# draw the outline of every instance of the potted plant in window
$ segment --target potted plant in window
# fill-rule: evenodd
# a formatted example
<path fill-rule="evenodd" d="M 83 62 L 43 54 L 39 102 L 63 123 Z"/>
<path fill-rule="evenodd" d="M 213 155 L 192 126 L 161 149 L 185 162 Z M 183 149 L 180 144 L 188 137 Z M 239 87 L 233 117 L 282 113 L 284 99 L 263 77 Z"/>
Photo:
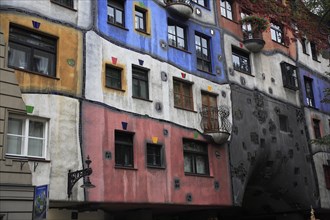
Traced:
<path fill-rule="evenodd" d="M 269 21 L 265 18 L 257 15 L 251 15 L 243 18 L 240 22 L 243 26 L 243 43 L 246 47 L 248 49 L 252 52 L 259 52 L 263 47 L 265 43 L 265 42 L 262 37 L 262 33 L 267 29 L 269 25 Z"/>

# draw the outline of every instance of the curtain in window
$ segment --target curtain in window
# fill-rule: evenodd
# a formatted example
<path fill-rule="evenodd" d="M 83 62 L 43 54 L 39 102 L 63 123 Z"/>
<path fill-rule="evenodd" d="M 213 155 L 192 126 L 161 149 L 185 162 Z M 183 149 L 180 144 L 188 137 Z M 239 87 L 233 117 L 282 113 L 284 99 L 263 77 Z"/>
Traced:
<path fill-rule="evenodd" d="M 28 68 L 27 67 L 27 55 L 25 51 L 22 51 L 14 48 L 10 48 L 9 55 L 8 65 L 24 69 Z"/>
<path fill-rule="evenodd" d="M 7 153 L 12 154 L 21 154 L 21 149 L 23 140 L 23 136 L 22 132 L 23 128 L 23 121 L 18 119 L 11 119 L 10 117 L 9 122 L 7 140 L 7 144 L 8 148 L 7 149 Z"/>
<path fill-rule="evenodd" d="M 36 68 L 37 68 L 37 72 L 38 72 L 48 75 L 48 65 L 49 61 L 48 58 L 39 56 L 35 56 L 34 60 Z"/>
<path fill-rule="evenodd" d="M 42 156 L 43 142 L 43 132 L 44 128 L 43 127 L 43 123 L 41 122 L 34 121 L 30 121 L 29 126 L 29 131 L 28 150 L 28 155 L 31 156 Z"/>

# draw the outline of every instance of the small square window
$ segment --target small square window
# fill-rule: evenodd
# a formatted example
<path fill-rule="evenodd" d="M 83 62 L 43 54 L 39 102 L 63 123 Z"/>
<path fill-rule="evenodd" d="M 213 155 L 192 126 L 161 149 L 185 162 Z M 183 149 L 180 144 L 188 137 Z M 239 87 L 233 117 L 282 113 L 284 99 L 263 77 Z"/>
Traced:
<path fill-rule="evenodd" d="M 147 32 L 147 28 L 146 26 L 147 24 L 146 19 L 147 21 L 146 15 L 147 17 L 147 11 L 144 9 L 137 7 L 135 7 L 135 29 L 139 31 L 146 32 Z"/>
<path fill-rule="evenodd" d="M 133 86 L 132 84 L 133 92 L 133 97 L 138 98 L 149 100 L 148 83 L 148 73 L 149 71 L 143 68 L 140 68 L 136 66 L 132 66 L 132 75 L 133 81 L 132 79 Z"/>
<path fill-rule="evenodd" d="M 278 42 L 276 43 L 284 44 L 284 34 L 283 27 L 279 25 L 272 23 L 271 24 L 271 28 L 270 26 L 271 33 L 271 37 L 273 41 Z"/>
<path fill-rule="evenodd" d="M 279 115 L 279 118 L 280 130 L 286 132 L 290 131 L 288 129 L 288 117 L 285 115 Z"/>
<path fill-rule="evenodd" d="M 147 165 L 151 167 L 162 167 L 163 164 L 162 159 L 162 145 L 157 144 L 153 144 L 149 143 L 147 145 Z"/>
<path fill-rule="evenodd" d="M 51 0 L 51 1 L 63 6 L 73 9 L 74 8 L 74 4 L 73 0 Z"/>
<path fill-rule="evenodd" d="M 121 81 L 122 75 L 122 69 L 120 68 L 115 67 L 108 65 L 106 65 L 106 86 L 110 88 L 119 89 L 119 90 L 122 89 L 122 85 Z"/>
<path fill-rule="evenodd" d="M 193 110 L 193 100 L 192 89 L 192 85 L 190 82 L 186 82 L 178 79 L 173 79 L 174 95 L 174 106 L 180 108 L 189 110 Z"/>
<path fill-rule="evenodd" d="M 183 141 L 184 149 L 184 172 L 188 174 L 193 174 L 208 175 L 209 173 L 208 149 L 207 144 L 200 142 L 189 140 L 185 140 Z"/>
<path fill-rule="evenodd" d="M 237 49 L 233 47 L 232 48 L 232 52 L 233 66 L 235 70 L 239 71 L 244 73 L 251 74 L 250 62 L 249 55 L 249 54 L 241 50 Z"/>
<path fill-rule="evenodd" d="M 116 166 L 125 167 L 132 167 L 134 166 L 133 153 L 133 140 L 134 134 L 126 132 L 119 131 L 115 131 L 115 162 Z"/>
<path fill-rule="evenodd" d="M 296 73 L 297 68 L 289 63 L 283 62 L 281 64 L 282 75 L 283 85 L 288 88 L 293 89 L 298 89 L 297 75 L 297 71 Z"/>
<path fill-rule="evenodd" d="M 221 15 L 231 20 L 233 20 L 232 2 L 231 1 L 221 0 L 220 3 L 221 11 Z"/>
<path fill-rule="evenodd" d="M 119 0 L 108 0 L 107 10 L 108 20 L 109 23 L 123 27 L 125 26 L 124 21 L 124 5 L 125 1 Z"/>

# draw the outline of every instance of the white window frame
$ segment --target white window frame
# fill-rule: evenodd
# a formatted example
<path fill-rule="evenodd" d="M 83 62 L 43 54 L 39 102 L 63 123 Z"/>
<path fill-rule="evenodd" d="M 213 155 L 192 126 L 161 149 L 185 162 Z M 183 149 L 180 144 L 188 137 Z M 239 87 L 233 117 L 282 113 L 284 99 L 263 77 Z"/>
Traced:
<path fill-rule="evenodd" d="M 11 156 L 26 157 L 41 158 L 45 159 L 46 157 L 48 142 L 48 135 L 49 123 L 47 119 L 30 117 L 22 116 L 14 114 L 10 114 L 8 118 L 8 124 L 7 131 L 9 131 L 9 121 L 11 118 L 14 119 L 18 119 L 23 121 L 22 131 L 22 135 L 13 134 L 9 134 L 11 133 L 7 132 L 6 137 L 7 144 L 6 155 Z M 29 130 L 29 125 L 30 121 L 42 122 L 44 126 L 43 131 L 43 138 L 33 137 L 35 139 L 43 140 L 42 152 L 42 156 L 28 155 L 28 150 Z M 11 137 L 9 136 L 16 137 L 21 137 L 22 139 L 21 148 L 21 152 L 20 154 L 8 153 L 8 137 Z"/>

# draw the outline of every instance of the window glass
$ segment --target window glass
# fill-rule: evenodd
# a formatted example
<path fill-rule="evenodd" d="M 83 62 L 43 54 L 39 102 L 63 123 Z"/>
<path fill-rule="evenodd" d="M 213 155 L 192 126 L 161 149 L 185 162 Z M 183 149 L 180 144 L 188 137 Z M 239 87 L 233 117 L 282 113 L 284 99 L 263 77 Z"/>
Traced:
<path fill-rule="evenodd" d="M 251 74 L 250 63 L 249 54 L 241 50 L 237 49 L 233 47 L 232 50 L 232 54 L 233 66 L 235 70 L 249 74 Z"/>
<path fill-rule="evenodd" d="M 204 37 L 201 36 L 197 34 L 195 36 L 195 44 L 197 60 L 197 69 L 203 71 L 207 72 L 211 72 L 211 62 L 210 49 L 209 40 Z"/>
<path fill-rule="evenodd" d="M 115 132 L 115 160 L 116 166 L 128 167 L 132 167 L 134 166 L 133 159 L 133 136 L 134 134 L 124 132 L 116 131 Z"/>
<path fill-rule="evenodd" d="M 192 88 L 192 84 L 190 83 L 174 79 L 173 83 L 174 91 L 174 106 L 177 107 L 189 110 L 193 110 L 193 105 Z"/>
<path fill-rule="evenodd" d="M 279 119 L 280 129 L 281 131 L 288 132 L 288 117 L 284 115 L 279 115 Z"/>
<path fill-rule="evenodd" d="M 135 29 L 141 31 L 146 32 L 147 28 L 146 30 L 146 12 L 143 10 L 139 8 L 135 7 Z"/>
<path fill-rule="evenodd" d="M 153 144 L 148 143 L 147 146 L 147 165 L 150 166 L 161 167 L 162 165 L 162 154 L 161 150 L 163 145 Z"/>
<path fill-rule="evenodd" d="M 221 15 L 231 20 L 233 20 L 232 9 L 232 3 L 229 1 L 221 0 L 220 3 L 221 11 Z"/>
<path fill-rule="evenodd" d="M 294 66 L 285 62 L 282 62 L 281 65 L 282 74 L 283 84 L 285 87 L 293 89 L 298 89 L 297 75 L 296 70 L 297 68 Z"/>
<path fill-rule="evenodd" d="M 305 89 L 307 105 L 311 107 L 315 107 L 314 99 L 313 88 L 313 84 L 312 86 L 313 80 L 310 78 L 305 76 L 304 79 Z"/>
<path fill-rule="evenodd" d="M 73 0 L 52 0 L 50 1 L 55 2 L 59 4 L 70 8 L 74 8 L 74 5 Z"/>
<path fill-rule="evenodd" d="M 122 69 L 110 66 L 111 65 L 106 65 L 106 86 L 110 88 L 118 89 L 122 89 L 121 80 Z"/>
<path fill-rule="evenodd" d="M 148 86 L 148 70 L 140 68 L 133 66 L 132 69 L 132 73 L 133 81 L 132 79 L 133 87 L 133 97 L 145 99 L 149 99 Z"/>
<path fill-rule="evenodd" d="M 203 92 L 202 95 L 202 118 L 204 131 L 219 131 L 218 111 L 217 102 L 217 96 L 215 95 Z"/>
<path fill-rule="evenodd" d="M 169 45 L 174 46 L 172 47 L 177 47 L 177 48 L 185 50 L 186 48 L 186 41 L 185 30 L 184 28 L 177 25 L 173 24 L 169 21 L 168 28 L 168 39 Z"/>
<path fill-rule="evenodd" d="M 207 145 L 204 143 L 189 140 L 185 140 L 183 141 L 184 149 L 184 172 L 187 173 L 204 175 L 208 175 L 209 173 L 208 154 Z"/>
<path fill-rule="evenodd" d="M 271 29 L 270 27 L 271 32 L 271 36 L 272 40 L 278 42 L 276 43 L 284 44 L 283 33 L 283 28 L 280 26 L 273 23 L 271 23 Z"/>
<path fill-rule="evenodd" d="M 209 0 L 193 0 L 191 1 L 197 4 L 202 6 L 207 7 L 207 6 L 206 2 Z"/>
<path fill-rule="evenodd" d="M 108 22 L 120 26 L 124 26 L 124 5 L 125 1 L 117 0 L 108 0 L 108 6 L 107 4 L 108 10 L 107 8 L 108 14 Z"/>

